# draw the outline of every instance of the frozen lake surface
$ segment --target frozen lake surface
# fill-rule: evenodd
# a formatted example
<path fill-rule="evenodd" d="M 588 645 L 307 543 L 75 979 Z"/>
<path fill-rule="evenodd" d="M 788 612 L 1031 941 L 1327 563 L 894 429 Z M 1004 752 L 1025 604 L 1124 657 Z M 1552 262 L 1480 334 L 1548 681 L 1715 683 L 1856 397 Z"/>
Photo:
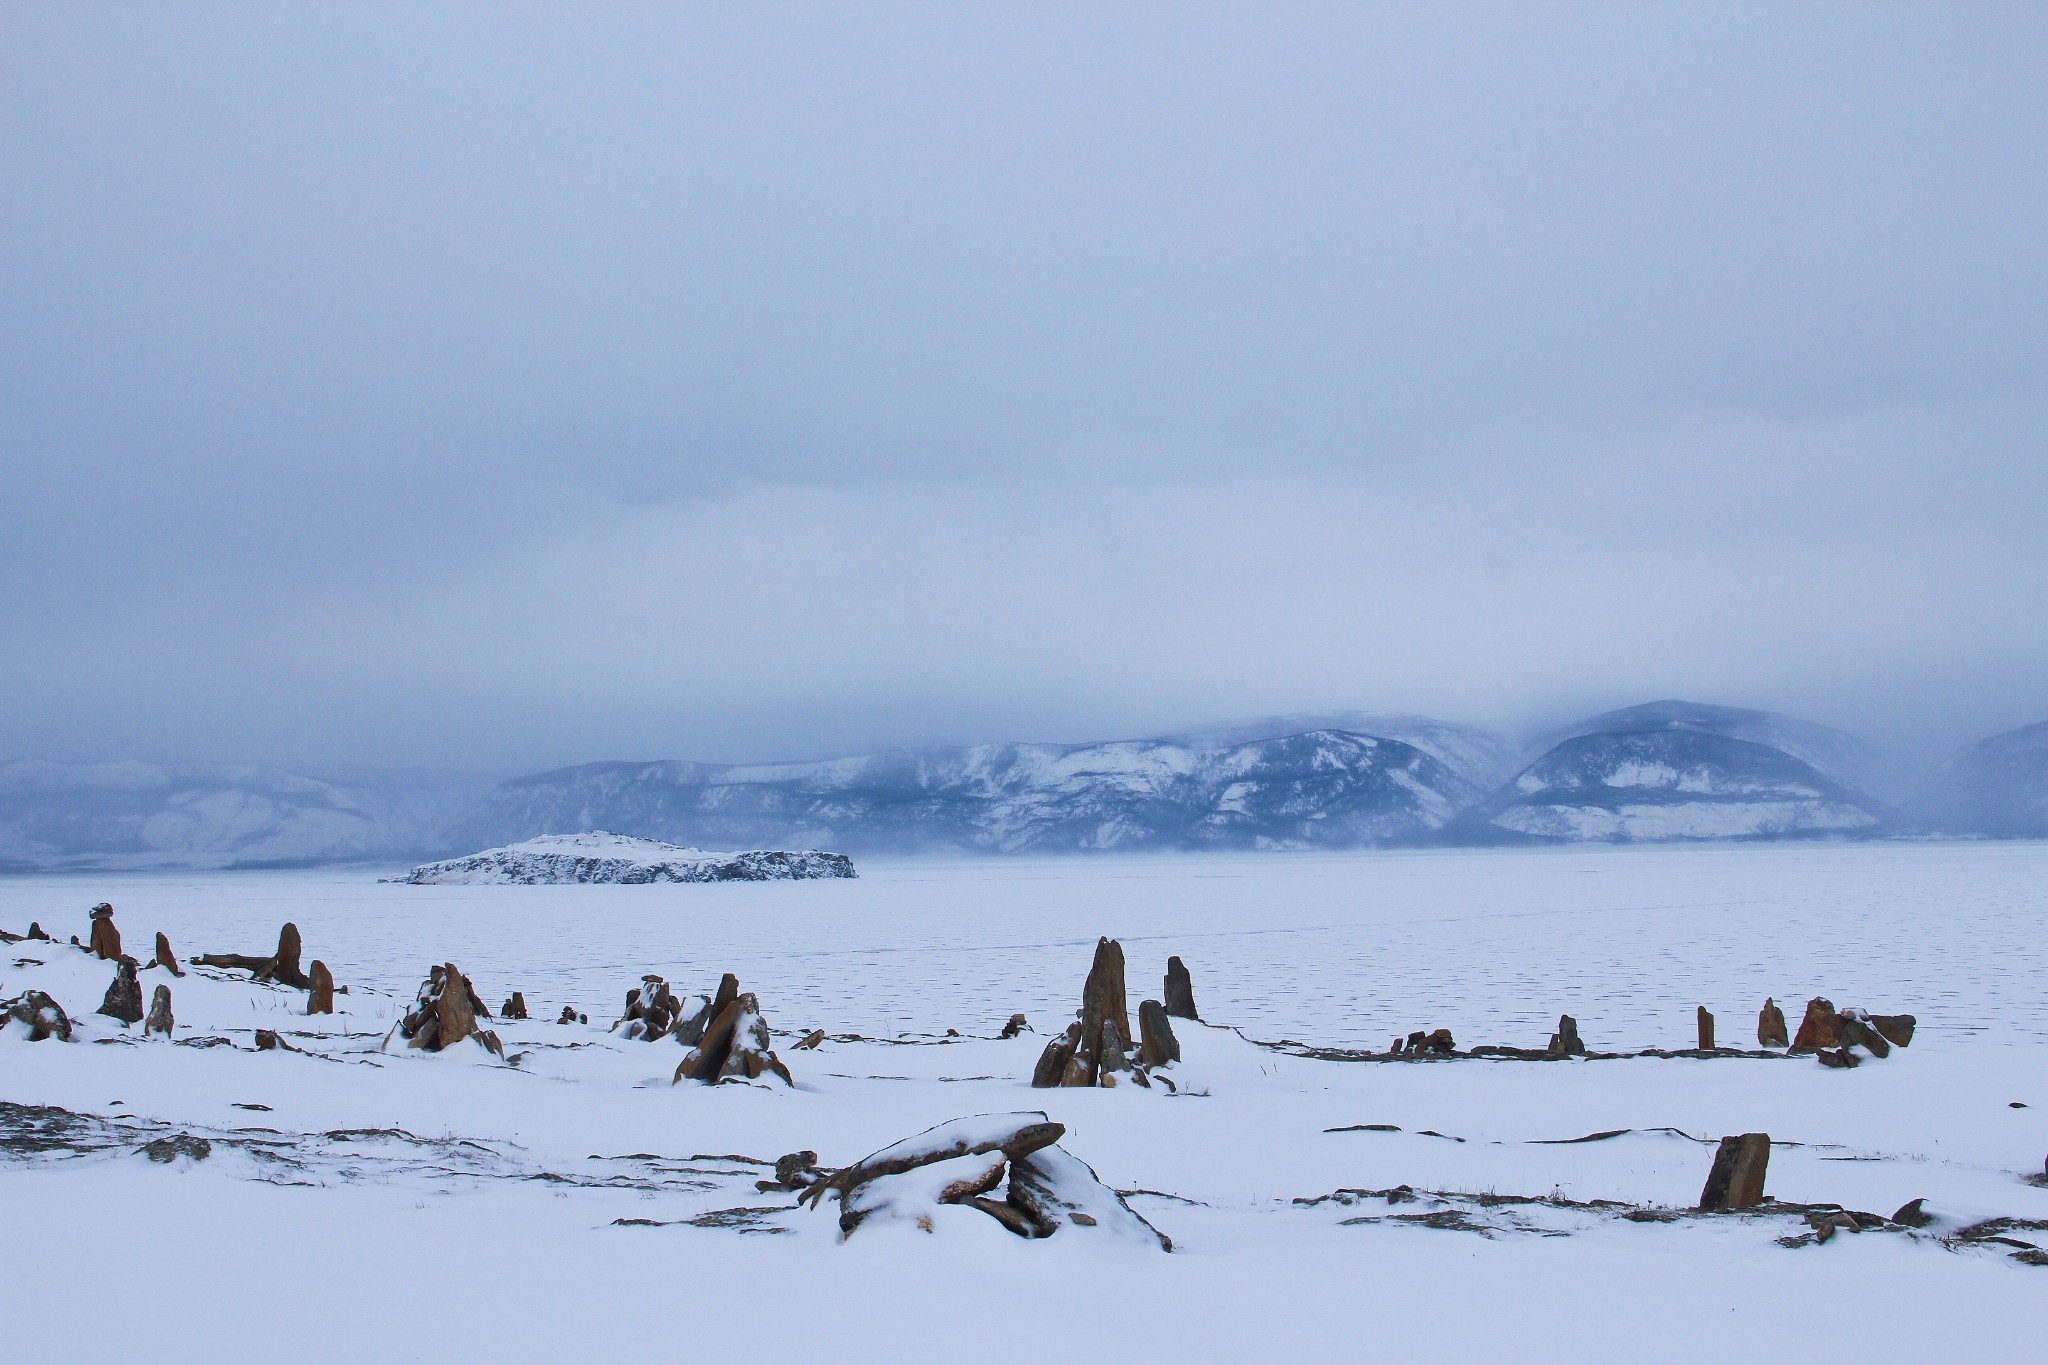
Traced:
<path fill-rule="evenodd" d="M 2041 1333 L 2048 1275 L 1999 1244 L 1966 1247 L 1878 1231 L 1790 1250 L 1776 1240 L 1804 1226 L 1783 1216 L 1641 1223 L 1560 1203 L 1419 1223 L 1383 1201 L 1316 1200 L 1342 1189 L 1506 1193 L 1679 1209 L 1696 1200 L 1718 1135 L 1769 1131 L 1772 1196 L 1888 1213 L 1916 1196 L 1951 1219 L 2048 1220 L 2048 1190 L 2036 1185 L 2048 1141 L 2048 844 L 1925 844 L 862 862 L 858 881 L 622 886 L 379 885 L 393 869 L 0 879 L 0 928 L 85 935 L 87 906 L 111 899 L 132 953 L 163 929 L 179 953 L 268 951 L 288 918 L 350 992 L 333 1018 L 305 1019 L 302 993 L 193 974 L 172 984 L 182 1038 L 215 1033 L 235 1047 L 166 1047 L 91 1013 L 111 972 L 66 948 L 0 947 L 0 999 L 42 985 L 85 1022 L 80 1045 L 0 1041 L 0 1101 L 59 1107 L 100 1124 L 101 1150 L 0 1154 L 0 1203 L 35 1231 L 5 1319 L 25 1358 L 82 1357 L 146 1331 L 154 1359 L 232 1359 L 234 1342 L 268 1341 L 302 1359 L 424 1358 L 453 1351 L 514 1359 L 747 1348 L 770 1359 L 1465 1358 L 1586 1359 L 1628 1350 L 1707 1361 L 1751 1349 L 1869 1356 L 2022 1350 Z M 647 1163 L 813 1149 L 832 1167 L 951 1117 L 1031 1108 L 1068 1124 L 1066 1143 L 1176 1241 L 1173 1256 L 1009 1236 L 989 1221 L 837 1240 L 830 1215 L 762 1214 L 761 1236 L 687 1220 L 762 1199 L 742 1165 L 683 1174 Z M 1563 1011 L 1595 1050 L 1691 1047 L 1697 1005 L 1718 1015 L 1722 1043 L 1749 1047 L 1766 994 L 1796 1023 L 1809 995 L 1920 1019 L 1914 1046 L 1839 1073 L 1806 1058 L 1389 1064 L 1319 1061 L 1254 1047 L 1250 1039 L 1376 1050 L 1414 1029 L 1450 1028 L 1459 1043 L 1541 1047 Z M 1205 1021 L 1184 1030 L 1183 1094 L 1028 1088 L 1043 1039 L 1071 1018 L 1098 934 L 1122 940 L 1134 1012 L 1174 953 L 1186 960 Z M 727 970 L 759 997 L 797 1091 L 667 1084 L 682 1049 L 605 1033 L 643 972 L 704 992 Z M 522 990 L 534 1021 L 501 1026 L 518 1068 L 375 1051 L 432 962 L 457 961 L 490 1006 Z M 211 1160 L 150 1163 L 127 1140 L 176 1129 L 221 1139 Z M 299 1031 L 304 1055 L 247 1051 L 257 1026 Z M 944 1043 L 838 1042 L 797 1053 L 793 1037 L 812 1030 Z M 252 1126 L 275 1132 L 290 1167 L 245 1147 Z M 101 1286 L 121 1319 L 76 1310 L 85 1283 Z M 1039 1031 L 1009 1042 L 991 1036 L 1016 1011 Z M 550 1024 L 565 1003 L 590 1015 L 589 1028 Z"/>

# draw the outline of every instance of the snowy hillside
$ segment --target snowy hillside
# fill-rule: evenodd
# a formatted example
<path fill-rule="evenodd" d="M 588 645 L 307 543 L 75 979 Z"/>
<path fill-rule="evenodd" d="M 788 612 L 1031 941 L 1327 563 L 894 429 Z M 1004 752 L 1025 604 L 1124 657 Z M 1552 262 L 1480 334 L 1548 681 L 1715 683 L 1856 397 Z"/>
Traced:
<path fill-rule="evenodd" d="M 493 792 L 471 833 L 475 842 L 511 842 L 550 829 L 604 827 L 682 843 L 722 845 L 823 845 L 860 850 L 968 849 L 1006 852 L 1166 848 L 1306 848 L 1417 842 L 1439 832 L 1478 792 L 1441 762 L 1408 743 L 1343 732 L 1320 731 L 1241 744 L 1210 746 L 1138 741 L 1071 746 L 1014 744 L 901 751 L 818 763 L 731 767 L 690 763 L 594 764 L 515 780 Z"/>
<path fill-rule="evenodd" d="M 791 880 L 855 877 L 851 861 L 841 855 L 813 850 L 798 852 L 767 851 L 713 852 L 597 831 L 582 834 L 545 836 L 459 858 L 418 866 L 405 876 L 386 880 L 418 885 L 481 885 L 632 884 Z"/>
<path fill-rule="evenodd" d="M 1906 821 L 1909 827 L 1941 833 L 2007 837 L 2048 837 L 2048 721 L 2001 734 L 1971 745 L 1953 757 L 1908 803 Z"/>
<path fill-rule="evenodd" d="M 432 823 L 446 818 L 431 792 L 354 790 L 282 771 L 250 765 L 201 763 L 167 765 L 136 762 L 88 764 L 18 761 L 0 765 L 0 868 L 227 866 L 306 863 L 419 852 L 432 846 Z"/>
<path fill-rule="evenodd" d="M 1420 749 L 1481 791 L 1489 790 L 1514 773 L 1523 750 L 1517 742 L 1498 733 L 1412 714 L 1382 714 L 1353 711 L 1332 711 L 1284 715 L 1224 722 L 1153 736 L 1154 740 L 1198 747 L 1228 746 L 1322 730 L 1336 730 L 1395 740 Z"/>
<path fill-rule="evenodd" d="M 1765 713 L 1669 702 L 1611 713 L 1586 722 L 1530 765 L 1463 823 L 1467 833 L 1564 841 L 1771 838 L 1873 830 L 1884 817 L 1884 808 L 1842 775 L 1858 766 L 1860 745 L 1840 732 Z"/>
<path fill-rule="evenodd" d="M 1886 757 L 1861 739 L 1838 729 L 1778 713 L 1677 700 L 1663 700 L 1596 715 L 1544 738 L 1538 748 L 1541 753 L 1566 740 L 1583 736 L 1669 730 L 1698 732 L 1761 745 L 1787 753 L 1842 785 L 1862 793 L 1881 794 L 1894 782 Z"/>

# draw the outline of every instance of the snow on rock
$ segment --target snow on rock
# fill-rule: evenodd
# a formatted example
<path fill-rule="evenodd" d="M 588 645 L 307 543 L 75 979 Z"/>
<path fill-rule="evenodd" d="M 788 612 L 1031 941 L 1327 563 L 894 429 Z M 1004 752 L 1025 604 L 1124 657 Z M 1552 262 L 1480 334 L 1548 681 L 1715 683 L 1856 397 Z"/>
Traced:
<path fill-rule="evenodd" d="M 1102 1182 L 1088 1164 L 1055 1144 L 1024 1156 L 1011 1163 L 1007 1202 L 1026 1213 L 1042 1236 L 1084 1232 L 1147 1243 L 1171 1252 L 1172 1241 L 1132 1210 L 1119 1193 Z"/>
<path fill-rule="evenodd" d="M 866 1181 L 843 1194 L 839 1218 L 842 1235 L 849 1235 L 871 1219 L 911 1223 L 925 1231 L 934 1231 L 937 1206 L 963 1204 L 994 1189 L 1004 1178 L 1007 1162 L 1000 1150 L 936 1161 Z"/>
<path fill-rule="evenodd" d="M 851 878 L 856 876 L 850 858 L 822 851 L 783 852 L 779 851 L 713 852 L 601 831 L 572 835 L 546 835 L 459 858 L 419 866 L 394 881 L 409 884 L 639 884 Z"/>

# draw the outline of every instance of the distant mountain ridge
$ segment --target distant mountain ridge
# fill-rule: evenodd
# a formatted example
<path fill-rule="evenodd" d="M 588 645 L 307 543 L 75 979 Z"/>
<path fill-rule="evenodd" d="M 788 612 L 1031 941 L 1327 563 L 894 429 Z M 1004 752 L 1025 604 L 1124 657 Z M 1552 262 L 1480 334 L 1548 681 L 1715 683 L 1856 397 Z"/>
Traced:
<path fill-rule="evenodd" d="M 585 765 L 507 782 L 488 798 L 469 831 L 471 841 L 506 842 L 546 829 L 606 827 L 673 842 L 826 846 L 852 851 L 1083 851 L 1180 848 L 1302 848 L 1415 842 L 1441 831 L 1478 790 L 1421 749 L 1398 741 L 1337 731 L 1316 732 L 1210 747 L 1147 740 L 1071 745 L 1010 744 L 905 750 L 810 764 L 731 766 L 683 763 Z"/>
<path fill-rule="evenodd" d="M 717 764 L 676 761 L 590 763 L 466 789 L 406 779 L 326 781 L 248 764 L 0 763 L 0 871 L 263 866 L 446 858 L 545 836 L 600 829 L 694 847 L 823 848 L 859 853 L 1345 848 L 1434 844 L 1872 837 L 1894 833 L 2048 838 L 2048 722 L 1969 745 L 1895 809 L 1877 795 L 1883 764 L 1873 749 L 1841 731 L 1773 713 L 1667 700 L 1593 716 L 1527 747 L 1501 735 L 1418 716 L 1335 711 L 1225 722 L 1137 740 L 907 749 L 806 763 Z"/>

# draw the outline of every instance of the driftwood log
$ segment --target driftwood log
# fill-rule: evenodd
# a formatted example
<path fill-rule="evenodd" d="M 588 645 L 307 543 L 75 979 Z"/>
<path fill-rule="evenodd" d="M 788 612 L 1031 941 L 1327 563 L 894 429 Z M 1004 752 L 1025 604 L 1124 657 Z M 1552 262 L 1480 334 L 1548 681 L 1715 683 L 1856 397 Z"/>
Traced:
<path fill-rule="evenodd" d="M 251 972 L 255 981 L 275 981 L 300 989 L 311 989 L 312 981 L 301 968 L 302 941 L 297 925 L 288 921 L 281 928 L 277 950 L 267 958 L 235 954 L 206 954 L 195 957 L 192 961 L 197 965 Z"/>

